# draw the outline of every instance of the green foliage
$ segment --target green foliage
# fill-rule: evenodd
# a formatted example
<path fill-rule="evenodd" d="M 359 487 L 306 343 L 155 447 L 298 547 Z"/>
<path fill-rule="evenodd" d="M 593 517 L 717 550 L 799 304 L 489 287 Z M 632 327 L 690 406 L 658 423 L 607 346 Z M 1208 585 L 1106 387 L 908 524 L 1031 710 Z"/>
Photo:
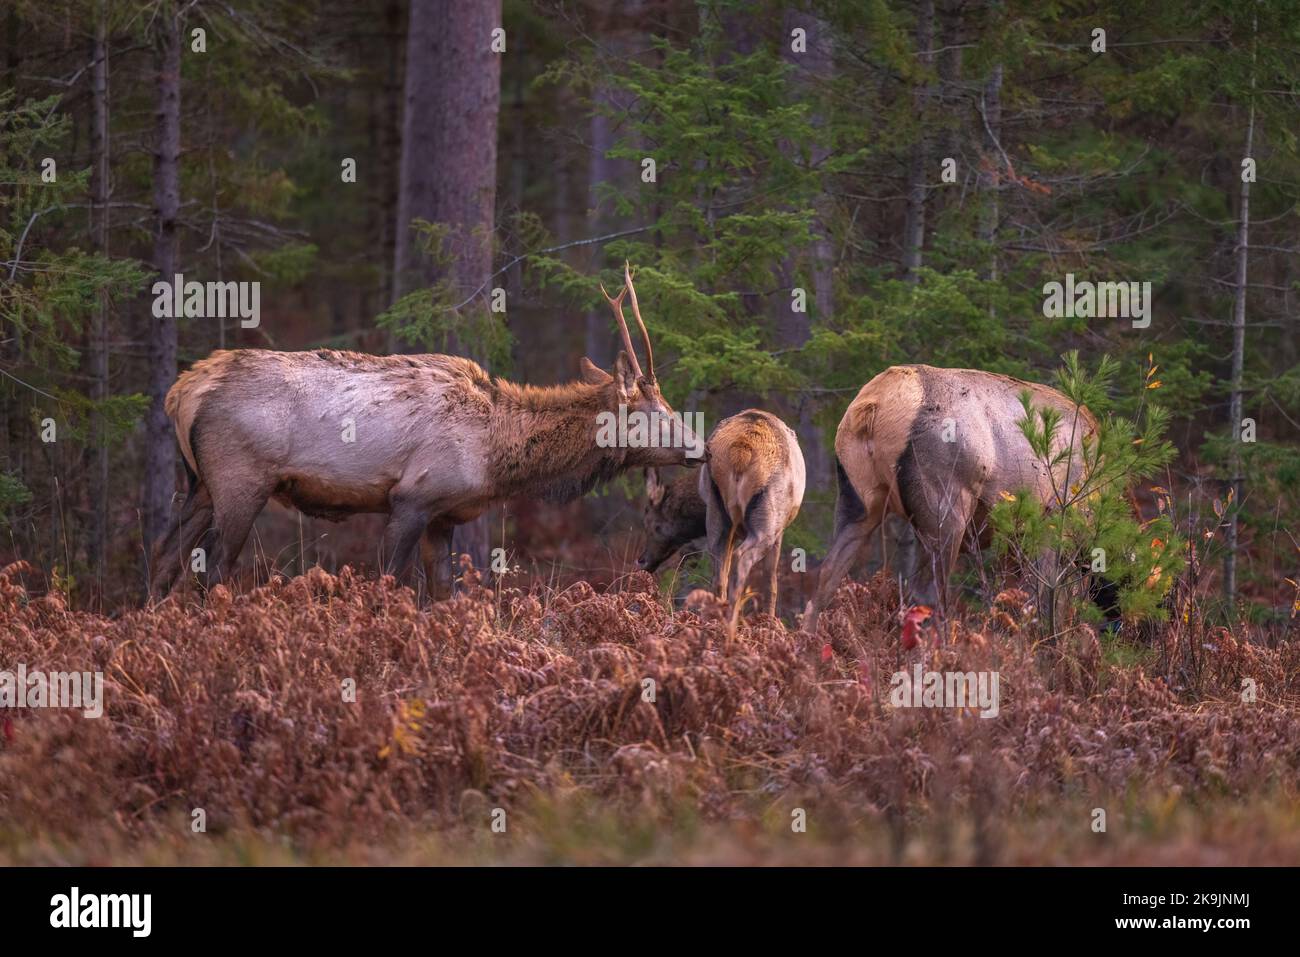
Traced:
<path fill-rule="evenodd" d="M 55 249 L 49 242 L 48 224 L 71 212 L 70 205 L 84 198 L 90 172 L 57 167 L 53 183 L 42 180 L 40 162 L 44 156 L 63 157 L 69 129 L 68 116 L 54 110 L 58 97 L 16 105 L 11 91 L 0 92 L 0 175 L 18 187 L 0 194 L 0 261 L 8 266 L 6 281 L 0 284 L 0 327 L 21 346 L 23 365 L 0 368 L 10 382 L 58 404 L 58 417 L 70 436 L 86 441 L 88 423 L 97 416 L 103 421 L 105 441 L 118 440 L 132 427 L 145 405 L 139 395 L 109 396 L 97 402 L 83 391 L 64 386 L 60 375 L 77 369 L 95 310 L 139 293 L 149 273 L 138 261 L 89 253 L 69 244 Z"/>
<path fill-rule="evenodd" d="M 1061 593 L 1075 591 L 1087 572 L 1099 573 L 1118 586 L 1120 611 L 1132 619 L 1163 617 L 1161 602 L 1182 567 L 1184 548 L 1166 515 L 1142 524 L 1133 514 L 1125 493 L 1133 483 L 1149 477 L 1173 458 L 1174 448 L 1164 437 L 1170 419 L 1164 410 L 1144 399 L 1136 421 L 1109 413 L 1111 392 L 1119 364 L 1105 356 L 1091 374 L 1080 365 L 1077 353 L 1068 353 L 1058 374 L 1058 387 L 1074 405 L 1074 414 L 1034 403 L 1031 392 L 1022 393 L 1024 417 L 1019 424 L 1034 457 L 1052 475 L 1050 496 L 1043 502 L 1028 488 L 995 505 L 990 515 L 997 554 L 1014 556 L 1035 578 L 1045 599 L 1042 607 L 1054 610 Z M 1096 437 L 1084 437 L 1089 411 L 1096 417 Z M 1148 379 L 1143 379 L 1140 391 L 1147 392 Z"/>
<path fill-rule="evenodd" d="M 112 395 L 97 401 L 78 391 L 56 386 L 52 395 L 58 406 L 58 421 L 61 438 L 88 444 L 106 443 L 114 445 L 125 440 L 136 427 L 148 408 L 148 397 L 142 394 Z M 35 425 L 45 414 L 32 408 L 32 418 Z"/>
<path fill-rule="evenodd" d="M 453 258 L 444 244 L 452 228 L 447 224 L 418 220 L 412 225 L 419 237 L 421 249 L 439 278 L 404 296 L 375 320 L 379 326 L 391 330 L 402 339 L 432 352 L 454 352 L 460 350 L 476 357 L 498 372 L 509 367 L 511 339 L 507 327 L 488 309 L 488 296 L 482 295 L 466 298 L 454 278 Z"/>
<path fill-rule="evenodd" d="M 792 390 L 806 383 L 790 351 L 774 356 L 774 318 L 790 308 L 788 265 L 798 265 L 812 242 L 813 205 L 827 177 L 847 167 L 856 157 L 848 152 L 814 162 L 813 154 L 826 148 L 832 135 L 828 126 L 815 121 L 806 98 L 792 95 L 792 68 L 768 46 L 737 56 L 730 37 L 707 25 L 685 46 L 656 39 L 654 65 L 631 59 L 608 80 L 621 95 L 593 103 L 591 108 L 608 114 L 622 134 L 609 154 L 637 171 L 638 187 L 626 190 L 613 183 L 600 184 L 597 198 L 616 212 L 648 226 L 643 235 L 606 244 L 608 268 L 600 274 L 608 289 L 619 287 L 623 259 L 636 263 L 638 291 L 651 335 L 675 361 L 660 370 L 670 396 L 694 390 L 703 395 L 738 389 L 757 392 Z M 593 282 L 559 259 L 539 257 L 529 260 L 530 273 L 542 284 L 589 308 L 602 308 Z M 590 80 L 579 64 L 550 75 L 581 86 Z M 645 159 L 656 161 L 653 182 L 641 179 Z"/>
<path fill-rule="evenodd" d="M 834 328 L 820 328 L 806 352 L 819 381 L 855 388 L 888 366 L 923 360 L 937 366 L 977 368 L 1024 376 L 1030 367 L 1012 346 L 1013 330 L 1003 318 L 1010 302 L 1001 283 L 979 278 L 971 269 L 945 273 L 922 267 L 916 284 L 894 279 L 881 280 L 870 295 L 846 301 L 837 312 Z"/>
<path fill-rule="evenodd" d="M 31 501 L 32 493 L 23 483 L 18 476 L 11 472 L 0 472 L 0 526 L 11 524 L 13 511 L 17 508 Z"/>
<path fill-rule="evenodd" d="M 610 344 L 618 340 L 596 283 L 615 291 L 630 258 L 669 401 L 716 416 L 742 398 L 799 420 L 805 453 L 827 452 L 841 412 L 863 383 L 892 363 L 987 369 L 1041 382 L 1063 351 L 1115 357 L 1087 398 L 1113 448 L 1098 457 L 1136 479 L 1125 440 L 1147 453 L 1172 433 L 1183 446 L 1173 482 L 1222 482 L 1240 451 L 1246 493 L 1227 508 L 1242 521 L 1242 579 L 1264 593 L 1276 583 L 1260 542 L 1300 522 L 1300 369 L 1295 355 L 1295 211 L 1300 200 L 1300 1 L 1155 0 L 1139 9 L 1112 0 L 936 5 L 931 60 L 918 47 L 924 5 L 898 0 L 823 0 L 810 4 L 713 0 L 606 11 L 576 32 L 569 5 L 505 0 L 512 54 L 502 61 L 498 196 L 494 269 L 519 256 L 531 301 L 509 321 L 547 321 L 545 378 L 556 376 L 580 339 L 578 313 L 607 318 Z M 325 339 L 361 349 L 384 349 L 369 317 L 392 301 L 392 249 L 401 121 L 402 56 L 373 56 L 401 46 L 402 4 L 326 5 L 317 0 L 261 0 L 240 4 L 169 4 L 185 18 L 182 65 L 181 262 L 190 278 L 257 278 L 297 298 L 270 307 L 285 326 L 237 333 L 242 343 L 294 347 Z M 63 439 L 121 442 L 143 407 L 142 292 L 151 242 L 157 34 L 164 8 L 137 1 L 17 0 L 0 116 L 0 372 L 14 478 L 46 509 L 51 475 L 28 450 L 31 420 L 54 414 Z M 447 282 L 446 225 L 423 224 L 428 283 L 386 310 L 376 325 L 421 348 L 465 352 L 505 373 L 513 342 L 489 295 Z M 96 253 L 88 235 L 89 16 L 105 12 L 112 65 L 110 257 Z M 1252 187 L 1243 412 L 1258 422 L 1258 441 L 1236 447 L 1227 421 L 1241 163 L 1251 115 L 1259 177 Z M 1069 271 L 1082 279 L 1151 282 L 1156 309 L 1147 330 L 1118 319 L 1044 318 L 1041 288 Z M 1071 507 L 1093 532 L 1045 515 L 1030 534 L 1068 552 L 1098 544 L 1135 557 L 1129 585 L 1141 579 L 1155 526 L 1135 536 L 1107 493 Z M 902 272 L 909 189 L 918 169 L 925 184 L 922 269 Z M 826 545 L 834 483 L 811 486 L 798 530 L 811 552 Z M 96 403 L 89 349 L 102 307 L 108 319 L 111 395 Z M 589 146 L 598 120 L 616 138 L 606 158 L 623 170 L 589 192 Z M 230 329 L 186 322 L 179 327 L 183 360 L 207 354 Z M 1031 410 L 1032 437 L 1048 460 L 1069 418 Z M 791 53 L 789 17 L 806 24 L 823 60 Z M 994 68 L 1000 76 L 1001 117 L 985 116 Z M 209 53 L 188 53 L 188 27 L 206 28 Z M 358 182 L 340 184 L 341 158 L 358 160 Z M 40 159 L 58 159 L 58 181 L 41 182 Z M 1108 52 L 1088 49 L 1094 27 L 1107 28 Z M 939 181 L 939 162 L 953 159 L 957 181 Z M 806 293 L 806 313 L 792 310 L 793 289 Z"/>
<path fill-rule="evenodd" d="M 291 286 L 306 280 L 317 268 L 319 249 L 315 244 L 305 243 L 294 243 L 256 253 L 252 258 L 258 269 L 272 281 L 281 284 Z"/>

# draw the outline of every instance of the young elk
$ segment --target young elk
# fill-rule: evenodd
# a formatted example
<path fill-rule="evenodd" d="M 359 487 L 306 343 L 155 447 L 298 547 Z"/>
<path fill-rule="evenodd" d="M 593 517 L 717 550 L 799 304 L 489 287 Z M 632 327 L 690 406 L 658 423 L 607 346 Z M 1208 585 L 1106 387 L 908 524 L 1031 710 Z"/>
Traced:
<path fill-rule="evenodd" d="M 845 412 L 837 430 L 838 486 L 834 540 L 821 569 L 817 591 L 804 617 L 803 628 L 809 632 L 848 571 L 862 556 L 887 513 L 900 516 L 912 524 L 921 548 L 920 567 L 908 586 L 914 600 L 939 606 L 946 597 L 947 581 L 962 548 L 989 544 L 986 517 L 1002 496 L 1028 490 L 1044 503 L 1052 502 L 1053 490 L 1074 481 L 1084 465 L 1083 444 L 1096 436 L 1097 422 L 1090 412 L 1049 387 L 982 371 L 914 365 L 888 368 L 864 386 Z M 1053 453 L 1066 452 L 1053 474 L 1033 454 L 1019 424 L 1025 415 L 1020 397 L 1027 390 L 1035 406 L 1057 409 L 1063 417 Z"/>
<path fill-rule="evenodd" d="M 670 482 L 663 482 L 657 469 L 646 469 L 647 502 L 642 513 L 647 543 L 637 563 L 640 568 L 653 574 L 667 561 L 681 549 L 705 538 L 707 534 L 705 502 L 699 491 L 700 483 L 694 471 L 683 473 Z"/>
<path fill-rule="evenodd" d="M 402 574 L 425 534 L 435 554 L 448 555 L 453 526 L 472 520 L 494 503 L 520 495 L 567 501 L 629 468 L 699 463 L 704 442 L 684 427 L 678 447 L 610 447 L 598 441 L 598 420 L 625 408 L 654 420 L 673 415 L 656 382 L 650 340 L 637 303 L 630 267 L 625 266 L 623 291 L 610 301 L 624 345 L 609 374 L 582 358 L 580 381 L 542 389 L 493 378 L 469 359 L 444 355 L 375 356 L 339 351 L 281 352 L 262 350 L 219 351 L 181 375 L 166 397 L 165 408 L 173 423 L 189 477 L 190 489 L 179 520 L 155 546 L 151 592 L 162 597 L 176 585 L 195 545 L 206 543 L 209 585 L 228 575 L 260 511 L 272 496 L 306 514 L 333 520 L 364 512 L 389 514 L 381 552 L 387 573 Z M 624 296 L 629 294 L 646 353 L 648 372 L 641 369 L 622 310 Z M 438 585 L 451 569 L 442 561 Z"/>
<path fill-rule="evenodd" d="M 715 571 L 715 589 L 720 600 L 733 602 L 732 625 L 738 620 L 743 590 L 752 568 L 765 555 L 771 556 L 768 613 L 775 615 L 781 546 L 784 532 L 797 516 L 805 489 L 805 464 L 794 431 L 768 412 L 751 409 L 721 421 L 707 442 L 707 463 L 696 479 L 688 475 L 664 485 L 654 469 L 647 472 L 648 503 L 644 512 L 648 540 L 638 565 L 652 571 L 684 544 L 706 535 Z"/>

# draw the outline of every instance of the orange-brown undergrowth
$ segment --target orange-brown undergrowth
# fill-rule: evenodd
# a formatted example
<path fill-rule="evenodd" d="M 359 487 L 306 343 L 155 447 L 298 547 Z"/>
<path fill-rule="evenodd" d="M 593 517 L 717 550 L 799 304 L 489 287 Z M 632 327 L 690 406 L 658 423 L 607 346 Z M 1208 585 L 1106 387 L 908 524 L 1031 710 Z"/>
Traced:
<path fill-rule="evenodd" d="M 1220 633 L 1203 651 L 1202 686 L 1193 694 L 1139 668 L 1107 665 L 1090 631 L 1049 645 L 1031 642 L 1022 630 L 1023 596 L 1006 592 L 985 615 L 949 624 L 945 642 L 932 622 L 912 651 L 900 643 L 897 602 L 887 582 L 845 585 L 812 639 L 755 614 L 728 645 L 724 620 L 706 611 L 670 611 L 649 575 L 634 575 L 616 592 L 600 594 L 584 583 L 539 594 L 474 587 L 451 601 L 421 608 L 405 587 L 319 570 L 235 596 L 219 586 L 203 606 L 170 602 L 113 619 L 67 609 L 57 593 L 32 599 L 19 583 L 24 565 L 0 570 L 0 668 L 104 672 L 106 710 L 98 721 L 67 710 L 0 710 L 0 859 L 6 842 L 142 841 L 188 829 L 193 808 L 205 810 L 208 836 L 249 831 L 316 848 L 385 840 L 412 827 L 446 832 L 486 826 L 488 809 L 522 807 L 541 798 L 574 794 L 622 812 L 667 818 L 686 806 L 702 821 L 725 824 L 796 806 L 818 809 L 822 821 L 875 822 L 897 834 L 920 816 L 953 812 L 1008 827 L 1019 815 L 1131 796 L 1134 788 L 1191 800 L 1293 795 L 1300 766 L 1300 653 L 1295 642 L 1265 650 Z M 1001 713 L 991 720 L 952 709 L 893 709 L 888 702 L 891 674 L 919 662 L 929 670 L 998 671 Z M 1245 676 L 1257 681 L 1257 701 L 1240 700 Z"/>

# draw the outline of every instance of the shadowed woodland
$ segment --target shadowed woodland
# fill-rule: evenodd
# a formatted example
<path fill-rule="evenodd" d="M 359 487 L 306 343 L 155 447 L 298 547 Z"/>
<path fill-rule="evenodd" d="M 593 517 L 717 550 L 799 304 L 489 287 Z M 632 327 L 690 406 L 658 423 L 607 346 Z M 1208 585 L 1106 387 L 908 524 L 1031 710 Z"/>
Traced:
<path fill-rule="evenodd" d="M 11 0 L 0 15 L 0 659 L 105 670 L 109 707 L 104 722 L 20 710 L 1 719 L 0 861 L 85 860 L 99 842 L 110 860 L 277 860 L 266 835 L 289 834 L 295 860 L 365 860 L 364 846 L 422 848 L 378 860 L 487 860 L 472 823 L 500 803 L 524 809 L 534 837 L 505 855 L 515 861 L 1208 862 L 1228 844 L 1244 859 L 1295 860 L 1295 672 L 1300 502 L 1300 1 L 1050 5 L 1012 0 L 584 0 Z M 148 599 L 154 544 L 179 522 L 189 477 L 164 400 L 179 375 L 222 348 L 461 355 L 510 383 L 548 387 L 617 368 L 624 341 L 601 289 L 619 291 L 630 261 L 664 400 L 714 426 L 744 409 L 766 409 L 794 430 L 807 472 L 801 508 L 780 543 L 774 616 L 757 573 L 724 610 L 708 592 L 718 568 L 700 541 L 638 572 L 637 556 L 652 554 L 643 509 L 684 472 L 625 470 L 568 503 L 513 496 L 455 530 L 457 594 L 431 603 L 429 572 L 381 581 L 384 515 L 312 516 L 274 501 L 259 515 L 232 577 L 206 595 L 196 583 L 162 605 Z M 1051 386 L 1097 419 L 1093 466 L 1045 502 L 1007 492 L 982 521 L 983 545 L 954 570 L 951 605 L 913 617 L 894 573 L 916 544 L 890 519 L 881 556 L 859 563 L 809 635 L 797 631 L 845 507 L 836 431 L 861 386 L 892 366 L 975 369 Z M 890 674 L 920 659 L 937 669 L 1001 669 L 1006 698 L 995 721 L 884 708 Z M 174 279 L 258 288 L 253 314 L 161 315 L 153 284 Z M 1135 283 L 1123 316 L 1048 308 L 1051 283 Z M 1027 455 L 1049 469 L 1070 416 L 1025 406 Z M 1086 808 L 1123 795 L 1126 832 L 1101 850 L 1087 844 Z M 199 853 L 168 835 L 200 803 L 230 842 Z M 83 756 L 96 791 L 64 789 L 40 770 L 59 749 Z M 799 802 L 818 809 L 817 841 L 799 852 L 772 843 Z M 1156 800 L 1172 788 L 1202 803 L 1182 816 Z M 334 700 L 349 677 L 363 690 L 361 709 Z M 659 678 L 659 703 L 638 698 L 645 675 Z M 998 829 L 1014 815 L 1029 822 L 1013 841 Z"/>

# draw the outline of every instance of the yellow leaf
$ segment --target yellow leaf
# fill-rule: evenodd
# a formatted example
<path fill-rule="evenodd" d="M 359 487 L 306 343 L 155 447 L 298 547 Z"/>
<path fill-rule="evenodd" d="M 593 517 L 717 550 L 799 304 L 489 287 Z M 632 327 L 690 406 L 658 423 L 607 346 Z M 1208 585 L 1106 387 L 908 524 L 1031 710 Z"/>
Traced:
<path fill-rule="evenodd" d="M 1000 492 L 1001 498 L 1005 501 L 1012 502 L 1017 501 L 1016 496 L 1004 490 Z"/>
<path fill-rule="evenodd" d="M 1156 380 L 1147 384 L 1146 388 L 1149 390 L 1157 389 L 1161 387 L 1162 383 L 1160 380 Z"/>

